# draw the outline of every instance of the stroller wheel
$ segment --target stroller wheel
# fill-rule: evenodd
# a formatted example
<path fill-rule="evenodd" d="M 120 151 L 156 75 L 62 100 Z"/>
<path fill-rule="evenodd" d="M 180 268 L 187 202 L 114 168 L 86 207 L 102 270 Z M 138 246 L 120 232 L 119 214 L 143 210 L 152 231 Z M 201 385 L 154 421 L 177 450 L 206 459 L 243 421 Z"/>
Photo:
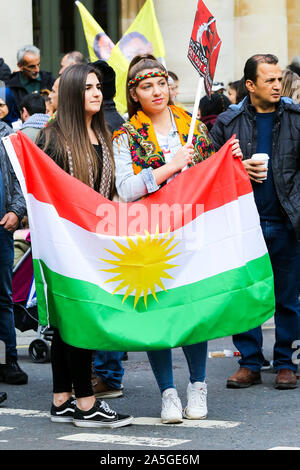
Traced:
<path fill-rule="evenodd" d="M 41 339 L 37 339 L 33 341 L 32 341 L 29 347 L 28 351 L 31 358 L 33 362 L 38 363 L 44 363 L 49 361 L 50 359 L 50 349 L 47 342 L 45 340 Z"/>

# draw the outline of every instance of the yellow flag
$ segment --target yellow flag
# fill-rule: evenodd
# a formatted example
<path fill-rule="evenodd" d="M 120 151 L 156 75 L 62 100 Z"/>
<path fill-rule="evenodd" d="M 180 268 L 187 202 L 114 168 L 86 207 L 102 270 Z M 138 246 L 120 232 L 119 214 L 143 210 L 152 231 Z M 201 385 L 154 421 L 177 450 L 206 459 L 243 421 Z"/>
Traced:
<path fill-rule="evenodd" d="M 162 37 L 155 13 L 153 0 L 147 0 L 141 9 L 136 18 L 117 44 L 115 45 L 100 26 L 90 14 L 86 8 L 78 1 L 75 2 L 78 7 L 80 12 L 91 61 L 95 61 L 99 59 L 106 60 L 116 73 L 116 94 L 115 99 L 116 107 L 122 115 L 127 111 L 126 98 L 126 80 L 129 62 L 135 55 L 145 53 L 150 53 L 164 61 L 165 59 L 165 50 Z"/>
<path fill-rule="evenodd" d="M 89 57 L 91 62 L 97 61 L 99 59 L 108 60 L 115 45 L 101 27 L 96 21 L 86 8 L 79 0 L 75 2 L 78 8 L 80 13 L 84 31 L 85 36 L 87 43 L 89 53 Z"/>

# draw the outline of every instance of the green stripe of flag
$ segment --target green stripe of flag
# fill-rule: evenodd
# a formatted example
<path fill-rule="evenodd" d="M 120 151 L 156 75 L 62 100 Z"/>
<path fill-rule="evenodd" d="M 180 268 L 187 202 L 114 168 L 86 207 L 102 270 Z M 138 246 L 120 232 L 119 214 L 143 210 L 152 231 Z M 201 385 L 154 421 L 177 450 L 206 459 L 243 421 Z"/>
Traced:
<path fill-rule="evenodd" d="M 135 310 L 133 308 L 134 296 L 129 298 L 122 304 L 123 295 L 112 294 L 91 283 L 66 277 L 53 272 L 41 261 L 43 272 L 48 288 L 48 306 L 51 325 L 58 327 L 65 342 L 74 346 L 99 350 L 144 351 L 151 349 L 163 349 L 187 345 L 243 332 L 260 325 L 269 319 L 275 313 L 273 275 L 268 254 L 262 257 L 251 261 L 242 267 L 228 271 L 195 283 L 172 289 L 167 292 L 157 292 L 158 304 L 150 294 L 148 298 L 148 310 L 144 307 L 143 298 L 140 299 Z M 38 260 L 34 260 L 37 294 L 39 301 L 39 318 L 42 325 L 48 324 L 43 281 Z"/>

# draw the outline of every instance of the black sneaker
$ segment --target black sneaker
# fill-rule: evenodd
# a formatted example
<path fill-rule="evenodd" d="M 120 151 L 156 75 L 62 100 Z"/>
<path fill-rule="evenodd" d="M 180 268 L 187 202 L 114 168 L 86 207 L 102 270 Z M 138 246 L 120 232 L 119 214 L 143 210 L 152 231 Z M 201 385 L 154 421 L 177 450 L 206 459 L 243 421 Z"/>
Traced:
<path fill-rule="evenodd" d="M 52 403 L 51 410 L 51 421 L 54 422 L 61 422 L 59 423 L 68 422 L 73 422 L 73 419 L 75 411 L 76 406 L 76 402 L 77 401 L 72 398 L 70 398 L 64 403 L 58 407 L 56 406 Z"/>
<path fill-rule="evenodd" d="M 106 402 L 100 400 L 96 400 L 95 405 L 91 409 L 87 411 L 83 411 L 76 407 L 75 409 L 74 418 L 73 422 L 75 426 L 82 427 L 104 427 L 115 428 L 125 426 L 131 424 L 133 417 L 128 415 L 123 415 L 119 414 L 112 410 Z"/>
<path fill-rule="evenodd" d="M 0 403 L 1 403 L 7 399 L 7 394 L 4 392 L 0 392 Z"/>
<path fill-rule="evenodd" d="M 8 360 L 6 364 L 0 364 L 0 381 L 4 382 L 8 384 L 17 385 L 22 385 L 27 384 L 28 380 L 28 375 L 21 369 L 16 360 Z"/>

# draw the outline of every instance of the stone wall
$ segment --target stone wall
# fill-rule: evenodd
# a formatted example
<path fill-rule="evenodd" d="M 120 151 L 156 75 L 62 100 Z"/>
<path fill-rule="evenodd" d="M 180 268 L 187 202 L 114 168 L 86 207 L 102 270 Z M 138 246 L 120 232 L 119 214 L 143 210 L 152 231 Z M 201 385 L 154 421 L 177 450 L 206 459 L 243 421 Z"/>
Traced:
<path fill-rule="evenodd" d="M 287 4 L 286 0 L 235 0 L 235 38 L 234 42 L 235 60 L 235 77 L 238 79 L 243 73 L 243 68 L 246 60 L 251 56 L 257 53 L 272 53 L 278 56 L 281 67 L 287 66 L 288 60 L 287 12 Z M 294 1 L 299 3 L 299 0 Z"/>
<path fill-rule="evenodd" d="M 17 69 L 16 58 L 16 54 L 18 49 L 27 44 L 32 44 L 33 39 L 32 12 L 32 0 L 10 0 L 9 2 L 2 0 L 0 3 L 0 37 L 1 51 L 0 53 L 6 63 L 10 66 L 11 70 Z"/>
<path fill-rule="evenodd" d="M 287 8 L 288 30 L 288 61 L 290 62 L 295 55 L 300 55 L 300 0 L 287 0 Z"/>

